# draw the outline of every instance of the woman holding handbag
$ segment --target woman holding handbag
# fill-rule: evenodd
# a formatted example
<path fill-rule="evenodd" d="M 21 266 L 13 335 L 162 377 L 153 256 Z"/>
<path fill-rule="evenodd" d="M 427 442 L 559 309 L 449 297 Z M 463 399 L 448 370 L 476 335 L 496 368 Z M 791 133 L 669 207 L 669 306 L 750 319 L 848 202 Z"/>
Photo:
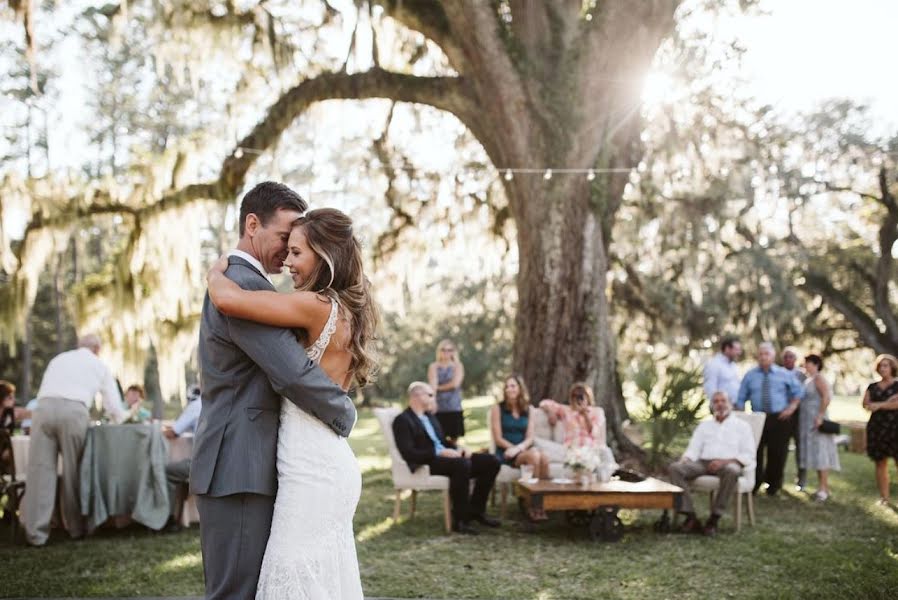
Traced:
<path fill-rule="evenodd" d="M 799 411 L 799 445 L 801 443 L 800 468 L 818 471 L 818 489 L 813 496 L 814 500 L 824 502 L 831 496 L 828 482 L 828 475 L 830 470 L 840 471 L 839 457 L 833 434 L 827 431 L 827 427 L 834 424 L 827 419 L 826 412 L 832 397 L 830 385 L 820 372 L 823 368 L 823 360 L 818 354 L 808 354 L 804 360 L 804 367 L 807 377 L 804 383 L 804 392 Z"/>

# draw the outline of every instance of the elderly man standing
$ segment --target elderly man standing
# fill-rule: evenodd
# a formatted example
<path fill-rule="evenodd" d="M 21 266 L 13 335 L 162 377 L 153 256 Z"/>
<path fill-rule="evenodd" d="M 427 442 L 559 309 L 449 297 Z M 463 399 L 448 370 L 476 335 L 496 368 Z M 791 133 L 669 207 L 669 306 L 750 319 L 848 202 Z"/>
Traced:
<path fill-rule="evenodd" d="M 732 401 L 738 393 L 740 382 L 739 370 L 736 363 L 742 355 L 742 347 L 739 338 L 734 336 L 725 336 L 720 342 L 720 352 L 714 355 L 705 365 L 703 372 L 703 387 L 706 397 L 710 400 L 716 392 L 723 391 Z"/>
<path fill-rule="evenodd" d="M 795 448 L 795 463 L 797 476 L 796 483 L 796 488 L 801 492 L 806 486 L 806 469 L 801 469 L 801 445 L 800 438 L 803 433 L 799 431 L 800 409 L 800 405 L 793 414 L 791 420 L 791 426 L 790 439 L 794 440 Z M 782 366 L 794 375 L 803 389 L 803 385 L 807 377 L 803 371 L 798 368 L 797 361 L 799 355 L 796 347 L 792 346 L 788 346 L 783 349 L 782 356 Z"/>
<path fill-rule="evenodd" d="M 736 410 L 744 410 L 745 402 L 751 402 L 752 412 L 763 412 L 767 414 L 761 439 L 756 458 L 756 480 L 754 492 L 757 492 L 763 481 L 768 484 L 766 492 L 769 496 L 775 496 L 782 486 L 785 463 L 787 458 L 789 438 L 792 430 L 791 417 L 798 407 L 802 392 L 801 387 L 793 373 L 774 363 L 775 349 L 771 343 L 763 341 L 758 350 L 758 365 L 747 372 L 741 384 L 736 405 Z"/>
<path fill-rule="evenodd" d="M 682 458 L 670 466 L 670 478 L 672 483 L 686 490 L 682 495 L 680 512 L 687 516 L 681 530 L 688 533 L 703 533 L 710 536 L 716 535 L 719 518 L 727 508 L 738 487 L 738 479 L 745 467 L 752 468 L 755 462 L 755 451 L 753 434 L 748 424 L 732 414 L 731 403 L 725 392 L 719 391 L 712 395 L 711 399 L 713 419 L 699 423 Z M 708 521 L 703 528 L 697 518 L 687 484 L 698 477 L 707 474 L 719 476 L 720 483 Z"/>
<path fill-rule="evenodd" d="M 63 464 L 61 506 L 63 521 L 66 529 L 73 538 L 83 537 L 85 530 L 80 508 L 79 489 L 79 466 L 89 423 L 89 408 L 99 392 L 102 396 L 105 409 L 114 422 L 121 422 L 126 416 L 117 384 L 110 370 L 98 357 L 101 343 L 96 335 L 86 335 L 79 340 L 77 349 L 58 354 L 47 365 L 38 394 L 39 404 L 33 415 L 26 490 L 23 509 L 24 525 L 27 541 L 36 547 L 45 544 L 49 536 L 50 524 L 56 495 L 57 475 L 57 455 L 61 452 Z"/>
<path fill-rule="evenodd" d="M 453 520 L 453 532 L 476 535 L 479 531 L 472 525 L 474 521 L 490 527 L 499 527 L 499 521 L 486 516 L 485 512 L 487 499 L 501 465 L 494 454 L 474 454 L 447 441 L 437 420 L 431 413 L 436 407 L 433 388 L 425 382 L 414 382 L 408 387 L 409 403 L 408 408 L 397 416 L 392 427 L 398 450 L 412 472 L 422 465 L 429 465 L 431 474 L 447 476 L 450 480 L 449 489 Z M 473 493 L 470 493 L 470 479 L 475 481 Z"/>

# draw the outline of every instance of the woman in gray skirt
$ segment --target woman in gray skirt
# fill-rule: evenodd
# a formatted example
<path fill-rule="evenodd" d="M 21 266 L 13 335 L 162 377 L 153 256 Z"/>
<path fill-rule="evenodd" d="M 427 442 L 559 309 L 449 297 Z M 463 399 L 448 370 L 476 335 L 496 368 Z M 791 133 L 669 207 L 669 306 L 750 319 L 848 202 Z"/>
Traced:
<path fill-rule="evenodd" d="M 799 419 L 801 454 L 801 468 L 817 471 L 819 482 L 818 490 L 812 497 L 819 502 L 825 502 L 830 496 L 828 474 L 830 470 L 840 471 L 839 457 L 833 434 L 822 434 L 817 430 L 826 417 L 826 412 L 832 396 L 829 384 L 820 372 L 823 368 L 823 360 L 819 355 L 811 354 L 805 357 L 804 367 L 808 377 L 804 384 L 804 395 L 800 406 Z"/>

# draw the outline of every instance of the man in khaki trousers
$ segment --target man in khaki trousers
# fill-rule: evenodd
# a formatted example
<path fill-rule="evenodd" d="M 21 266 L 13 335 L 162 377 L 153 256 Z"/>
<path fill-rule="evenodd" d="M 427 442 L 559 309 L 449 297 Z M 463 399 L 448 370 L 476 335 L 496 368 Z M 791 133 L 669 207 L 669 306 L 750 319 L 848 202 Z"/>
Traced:
<path fill-rule="evenodd" d="M 703 533 L 709 536 L 716 535 L 718 521 L 727 508 L 733 496 L 738 490 L 738 480 L 744 468 L 752 469 L 755 465 L 755 445 L 752 431 L 748 423 L 733 415 L 730 400 L 724 391 L 713 392 L 711 401 L 713 418 L 700 423 L 693 433 L 688 446 L 680 460 L 669 466 L 670 482 L 684 489 L 679 510 L 686 518 L 681 530 L 686 533 Z M 703 527 L 696 516 L 689 488 L 689 482 L 702 475 L 715 475 L 721 480 L 708 521 Z"/>
<path fill-rule="evenodd" d="M 38 407 L 33 413 L 26 488 L 22 518 L 28 544 L 39 546 L 44 545 L 49 537 L 50 523 L 55 502 L 57 481 L 57 456 L 61 453 L 63 462 L 62 477 L 61 509 L 64 526 L 73 538 L 84 536 L 85 529 L 80 507 L 79 485 L 80 463 L 89 423 L 89 408 L 98 392 L 102 395 L 105 409 L 113 421 L 120 422 L 126 416 L 118 388 L 110 370 L 98 357 L 101 342 L 96 335 L 86 335 L 79 340 L 78 348 L 61 354 L 52 359 L 46 368 L 38 395 Z"/>

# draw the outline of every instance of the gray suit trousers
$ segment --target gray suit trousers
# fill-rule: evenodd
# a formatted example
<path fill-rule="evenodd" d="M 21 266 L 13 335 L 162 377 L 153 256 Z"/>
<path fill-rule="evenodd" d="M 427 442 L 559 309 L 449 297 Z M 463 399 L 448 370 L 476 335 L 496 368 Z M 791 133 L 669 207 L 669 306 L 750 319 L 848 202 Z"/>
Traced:
<path fill-rule="evenodd" d="M 200 516 L 201 545 L 203 557 L 206 600 L 228 599 L 241 600 L 254 600 L 265 550 L 271 527 L 274 504 L 274 497 L 247 493 L 218 497 L 203 495 L 197 496 L 197 506 Z"/>

